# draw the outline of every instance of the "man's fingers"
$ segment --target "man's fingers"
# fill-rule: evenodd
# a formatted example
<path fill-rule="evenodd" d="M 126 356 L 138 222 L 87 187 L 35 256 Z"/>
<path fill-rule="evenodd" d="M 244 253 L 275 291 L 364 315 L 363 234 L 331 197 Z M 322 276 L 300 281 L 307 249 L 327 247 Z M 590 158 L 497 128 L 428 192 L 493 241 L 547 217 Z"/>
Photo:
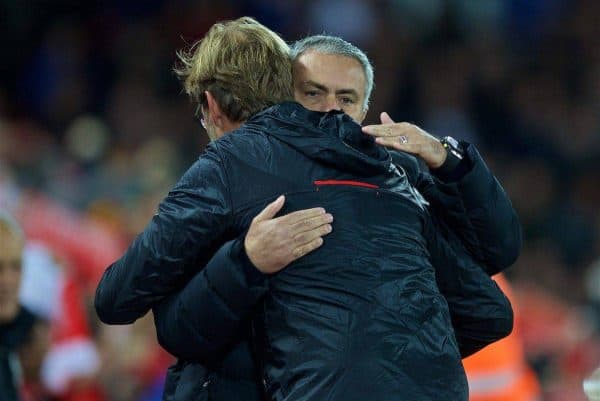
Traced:
<path fill-rule="evenodd" d="M 266 206 L 259 214 L 255 216 L 254 221 L 258 222 L 271 219 L 280 211 L 283 206 L 285 202 L 285 196 L 281 194 L 277 199 Z"/>
<path fill-rule="evenodd" d="M 376 138 L 376 143 L 383 146 L 397 150 L 402 151 L 413 154 L 420 154 L 423 148 L 421 143 L 411 143 L 410 141 L 407 143 L 403 143 L 396 138 Z"/>
<path fill-rule="evenodd" d="M 321 226 L 332 222 L 334 217 L 330 214 L 326 213 L 314 217 L 301 220 L 289 225 L 290 229 L 294 234 L 294 235 L 303 233 L 304 232 L 312 230 Z"/>
<path fill-rule="evenodd" d="M 415 126 L 409 123 L 394 123 L 392 124 L 369 125 L 362 128 L 363 133 L 373 136 L 378 137 L 394 137 L 402 135 L 408 136 L 415 133 Z"/>
<path fill-rule="evenodd" d="M 326 235 L 332 232 L 332 226 L 329 224 L 325 224 L 309 231 L 305 231 L 301 233 L 295 235 L 294 241 L 297 246 L 302 246 L 309 243 L 315 239 Z"/>
<path fill-rule="evenodd" d="M 394 122 L 391 118 L 387 112 L 382 112 L 380 115 L 380 119 L 382 124 L 393 124 Z"/>
<path fill-rule="evenodd" d="M 320 247 L 323 243 L 323 238 L 319 237 L 306 244 L 301 246 L 294 249 L 293 254 L 294 259 L 292 260 L 295 260 L 307 254 Z"/>
<path fill-rule="evenodd" d="M 305 209 L 293 212 L 283 216 L 277 217 L 277 223 L 280 224 L 293 225 L 299 222 L 306 220 L 326 214 L 325 208 L 318 207 L 318 208 Z"/>

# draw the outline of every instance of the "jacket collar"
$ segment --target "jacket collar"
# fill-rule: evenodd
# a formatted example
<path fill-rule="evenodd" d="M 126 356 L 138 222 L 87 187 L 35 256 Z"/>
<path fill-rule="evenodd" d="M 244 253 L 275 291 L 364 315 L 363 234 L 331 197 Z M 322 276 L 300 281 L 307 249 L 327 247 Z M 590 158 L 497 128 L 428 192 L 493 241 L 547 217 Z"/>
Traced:
<path fill-rule="evenodd" d="M 378 174 L 392 171 L 391 156 L 384 148 L 376 145 L 373 138 L 362 133 L 361 127 L 347 115 L 341 111 L 321 112 L 309 111 L 296 102 L 285 102 L 269 108 L 257 114 L 249 119 L 243 127 L 251 129 L 257 129 L 287 144 L 315 161 L 327 164 L 363 176 Z"/>

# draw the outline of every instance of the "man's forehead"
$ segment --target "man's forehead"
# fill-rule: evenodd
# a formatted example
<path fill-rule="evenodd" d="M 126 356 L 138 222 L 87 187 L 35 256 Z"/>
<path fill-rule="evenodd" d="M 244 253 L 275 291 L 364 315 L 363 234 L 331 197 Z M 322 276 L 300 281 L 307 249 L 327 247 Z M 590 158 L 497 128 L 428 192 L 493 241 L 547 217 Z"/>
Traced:
<path fill-rule="evenodd" d="M 295 61 L 295 70 L 301 74 L 295 74 L 295 79 L 300 79 L 302 83 L 315 82 L 328 87 L 332 86 L 341 87 L 345 89 L 353 89 L 359 92 L 363 92 L 366 79 L 364 71 L 359 61 L 352 57 L 342 55 L 321 53 L 316 51 L 307 51 L 298 57 Z"/>

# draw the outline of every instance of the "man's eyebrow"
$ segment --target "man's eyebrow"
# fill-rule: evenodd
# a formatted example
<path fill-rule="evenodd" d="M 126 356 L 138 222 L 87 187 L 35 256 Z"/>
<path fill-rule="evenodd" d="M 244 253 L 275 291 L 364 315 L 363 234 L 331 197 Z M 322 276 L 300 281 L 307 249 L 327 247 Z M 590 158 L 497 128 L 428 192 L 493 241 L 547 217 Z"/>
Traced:
<path fill-rule="evenodd" d="M 352 89 L 340 89 L 335 92 L 337 96 L 338 95 L 342 95 L 347 94 L 352 95 L 358 97 L 358 94 L 356 90 Z"/>
<path fill-rule="evenodd" d="M 311 80 L 307 80 L 309 81 L 304 81 L 303 84 L 315 87 L 315 88 L 325 92 L 328 92 L 329 90 L 330 89 L 323 85 Z M 356 97 L 358 97 L 358 93 L 355 89 L 349 88 L 347 89 L 342 89 L 335 91 L 336 95 L 342 95 L 347 94 L 352 95 Z"/>
<path fill-rule="evenodd" d="M 307 80 L 309 81 L 304 81 L 303 84 L 308 85 L 315 87 L 315 88 L 325 92 L 327 92 L 330 90 L 325 86 L 323 85 L 318 83 L 311 80 Z"/>

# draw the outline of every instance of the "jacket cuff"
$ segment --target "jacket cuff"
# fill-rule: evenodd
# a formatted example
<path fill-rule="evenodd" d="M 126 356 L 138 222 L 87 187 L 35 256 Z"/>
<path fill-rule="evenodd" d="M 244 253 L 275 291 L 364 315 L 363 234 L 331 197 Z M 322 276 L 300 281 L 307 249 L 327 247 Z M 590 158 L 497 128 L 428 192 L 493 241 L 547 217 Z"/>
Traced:
<path fill-rule="evenodd" d="M 243 244 L 243 240 L 237 239 L 225 244 L 214 256 L 206 267 L 206 274 L 210 284 L 229 307 L 237 313 L 244 312 L 252 308 L 261 296 L 267 291 L 268 285 L 267 276 L 261 273 L 251 262 L 246 254 Z"/>
<path fill-rule="evenodd" d="M 246 252 L 243 239 L 238 239 L 233 241 L 230 252 L 232 256 L 232 260 L 237 259 L 244 270 L 245 276 L 249 284 L 254 285 L 260 285 L 264 283 L 267 278 L 267 276 L 258 269 L 252 262 L 249 258 Z"/>
<path fill-rule="evenodd" d="M 490 200 L 490 193 L 493 189 L 494 178 L 480 155 L 474 145 L 463 143 L 465 151 L 465 156 L 450 178 L 454 178 L 455 180 L 443 179 L 448 177 L 440 177 L 440 174 L 435 170 L 431 170 L 437 179 L 437 185 L 452 187 L 459 191 L 463 200 L 465 207 L 469 210 L 475 207 L 479 207 Z"/>
<path fill-rule="evenodd" d="M 439 168 L 430 170 L 435 177 L 444 182 L 455 182 L 461 180 L 472 168 L 473 164 L 467 149 L 470 145 L 465 142 L 461 142 L 461 145 L 465 150 L 463 159 L 459 159 L 450 153 L 449 153 L 444 163 Z"/>

